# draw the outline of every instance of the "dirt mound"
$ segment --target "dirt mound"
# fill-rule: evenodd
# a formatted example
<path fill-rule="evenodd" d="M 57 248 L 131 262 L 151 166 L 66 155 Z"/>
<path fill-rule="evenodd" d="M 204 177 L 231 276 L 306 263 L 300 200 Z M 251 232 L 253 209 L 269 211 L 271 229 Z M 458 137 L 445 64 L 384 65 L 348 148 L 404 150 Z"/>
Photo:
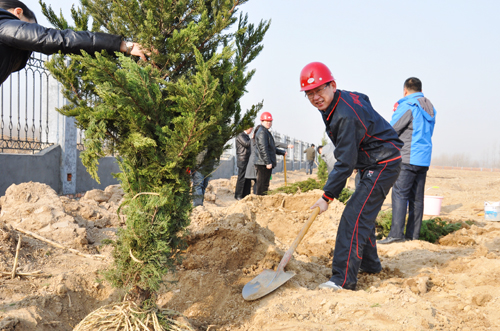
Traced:
<path fill-rule="evenodd" d="M 261 197 L 251 196 L 224 210 L 223 214 L 215 215 L 205 209 L 197 208 L 193 214 L 192 223 L 190 227 L 191 233 L 188 239 L 189 247 L 185 255 L 185 259 L 178 273 L 168 278 L 176 284 L 159 296 L 159 302 L 163 307 L 182 311 L 196 327 L 205 330 L 213 323 L 214 318 L 221 324 L 228 324 L 233 326 L 244 325 L 250 313 L 258 303 L 250 303 L 243 300 L 241 293 L 243 286 L 265 269 L 275 269 L 283 257 L 285 245 L 276 245 L 276 235 L 270 227 L 280 227 L 273 222 L 283 222 L 282 216 L 293 211 L 286 208 L 287 201 L 294 201 L 297 197 L 284 196 Z M 291 281 L 292 286 L 302 288 L 315 288 L 319 280 L 326 279 L 330 269 L 322 265 L 308 262 L 311 256 L 296 254 L 289 263 L 287 269 L 298 273 Z M 302 217 L 302 213 L 297 214 L 292 230 L 285 232 L 280 242 L 292 241 L 299 231 L 294 232 L 293 228 L 300 228 L 308 217 Z M 305 195 L 299 200 L 307 205 L 314 195 Z M 308 210 L 304 215 L 309 216 Z"/>
<path fill-rule="evenodd" d="M 54 247 L 41 240 L 23 235 L 22 242 L 19 253 L 18 273 L 26 273 L 41 272 L 37 276 L 18 276 L 14 279 L 7 278 L 5 273 L 0 280 L 0 330 L 30 331 L 35 330 L 69 330 L 89 313 L 104 303 L 118 299 L 117 294 L 107 285 L 102 282 L 97 270 L 104 269 L 109 263 L 110 259 L 96 259 L 76 255 Z M 58 196 L 54 190 L 44 184 L 30 182 L 11 186 L 6 190 L 6 195 L 0 198 L 0 271 L 8 274 L 12 271 L 16 248 L 20 233 L 14 230 L 18 228 L 30 231 L 44 238 L 88 254 L 98 253 L 109 258 L 110 249 L 97 246 L 101 239 L 114 237 L 120 221 L 116 213 L 118 202 L 123 198 L 123 192 L 119 186 L 112 186 L 103 191 L 97 190 L 89 191 L 80 201 Z"/>
<path fill-rule="evenodd" d="M 344 205 L 336 201 L 331 204 L 328 211 L 318 216 L 285 269 L 297 275 L 271 294 L 255 301 L 244 301 L 241 294 L 242 287 L 266 268 L 275 268 L 311 213 L 309 207 L 320 197 L 320 191 L 290 195 L 283 194 L 261 197 L 251 195 L 240 201 L 234 200 L 234 180 L 211 180 L 209 192 L 213 197 L 193 210 L 188 240 L 189 246 L 176 273 L 166 276 L 164 286 L 157 296 L 158 305 L 181 312 L 196 329 L 201 331 L 300 330 L 495 330 L 500 323 L 500 285 L 500 222 L 486 222 L 476 215 L 485 201 L 500 201 L 497 191 L 487 192 L 488 183 L 495 182 L 494 174 L 485 173 L 437 171 L 430 169 L 427 185 L 438 186 L 443 199 L 443 217 L 453 221 L 474 221 L 471 225 L 440 239 L 439 243 L 433 244 L 419 240 L 378 246 L 383 268 L 380 274 L 359 273 L 357 291 L 318 290 L 316 286 L 329 278 L 337 228 Z M 18 277 L 12 280 L 6 276 L 0 278 L 0 330 L 68 330 L 92 310 L 119 298 L 120 293 L 113 291 L 97 272 L 107 267 L 112 260 L 99 260 L 77 256 L 25 236 L 20 252 L 20 272 L 42 271 L 53 276 L 36 278 Z M 99 246 L 101 238 L 114 238 L 116 229 L 124 223 L 115 214 L 123 193 L 118 187 L 89 193 L 79 201 L 57 196 L 32 182 L 24 189 L 20 186 L 1 199 L 0 236 L 0 270 L 4 272 L 11 270 L 19 233 L 11 228 L 23 219 L 23 226 L 32 226 L 33 231 L 38 231 L 63 219 L 86 231 L 87 244 L 75 243 L 76 237 L 69 237 L 65 243 L 87 253 L 110 254 L 109 248 Z M 31 215 L 44 204 L 36 204 L 43 198 L 50 213 L 43 209 L 43 223 Z M 297 171 L 288 173 L 288 182 L 309 178 Z M 271 189 L 284 183 L 282 175 L 273 173 Z M 391 208 L 389 195 L 383 208 Z"/>

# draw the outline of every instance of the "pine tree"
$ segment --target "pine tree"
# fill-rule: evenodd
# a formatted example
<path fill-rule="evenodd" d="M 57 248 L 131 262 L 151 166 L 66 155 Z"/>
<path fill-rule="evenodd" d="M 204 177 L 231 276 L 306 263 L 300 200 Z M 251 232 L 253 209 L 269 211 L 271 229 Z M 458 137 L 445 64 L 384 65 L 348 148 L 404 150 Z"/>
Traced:
<path fill-rule="evenodd" d="M 328 175 L 328 171 L 326 163 L 320 155 L 318 158 L 318 170 L 317 175 L 319 180 L 324 184 L 325 184 L 329 174 Z M 321 146 L 325 146 L 327 143 L 325 136 L 323 136 L 321 142 Z"/>
<path fill-rule="evenodd" d="M 47 66 L 64 87 L 64 95 L 70 102 L 59 110 L 62 114 L 75 117 L 78 127 L 85 130 L 85 150 L 81 155 L 82 161 L 91 175 L 98 180 L 97 173 L 98 160 L 109 152 L 110 147 L 117 154 L 122 172 L 117 175 L 126 194 L 120 212 L 126 215 L 126 228 L 118 231 L 118 238 L 114 243 L 114 266 L 105 274 L 114 286 L 144 294 L 143 300 L 158 289 L 163 276 L 179 261 L 180 253 L 185 247 L 184 234 L 192 207 L 189 169 L 196 170 L 203 167 L 208 173 L 227 147 L 226 142 L 252 123 L 263 103 L 255 104 L 243 116 L 239 101 L 255 71 L 248 69 L 248 65 L 263 50 L 262 40 L 270 25 L 270 21 L 262 21 L 256 25 L 249 23 L 247 15 L 238 14 L 238 7 L 249 0 L 122 0 L 81 0 L 81 8 L 71 10 L 75 26 L 70 26 L 64 17 L 55 15 L 51 7 L 40 1 L 44 14 L 55 27 L 117 34 L 139 43 L 152 52 L 148 62 L 120 54 L 97 53 L 54 57 Z M 206 153 L 204 160 L 198 164 L 195 159 L 202 152 Z"/>

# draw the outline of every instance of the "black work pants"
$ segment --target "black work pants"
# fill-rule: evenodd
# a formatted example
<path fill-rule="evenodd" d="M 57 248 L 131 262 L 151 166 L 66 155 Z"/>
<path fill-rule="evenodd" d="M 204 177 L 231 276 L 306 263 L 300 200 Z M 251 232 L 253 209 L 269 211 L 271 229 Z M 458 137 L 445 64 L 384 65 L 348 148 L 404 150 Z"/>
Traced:
<path fill-rule="evenodd" d="M 405 238 L 410 240 L 419 239 L 420 230 L 423 216 L 424 200 L 425 184 L 428 167 L 417 166 L 409 164 L 402 164 L 401 171 L 397 180 L 394 185 L 392 192 L 392 223 L 390 232 L 388 236 L 396 238 Z M 406 222 L 406 235 L 404 232 L 407 210 L 408 208 L 408 218 Z"/>
<path fill-rule="evenodd" d="M 256 165 L 255 164 L 257 177 L 256 182 L 256 190 L 255 194 L 258 195 L 265 195 L 265 194 L 269 189 L 270 182 L 270 178 L 272 174 L 272 169 L 266 169 L 268 168 L 264 165 Z"/>
<path fill-rule="evenodd" d="M 382 267 L 377 252 L 375 232 L 376 218 L 389 191 L 398 177 L 402 160 L 398 160 L 376 165 L 366 169 L 362 172 L 359 184 L 356 186 L 356 190 L 347 203 L 340 221 L 336 239 L 334 255 L 332 265 L 332 276 L 330 280 L 346 289 L 356 289 L 358 271 L 360 267 L 369 272 L 380 272 Z"/>
<path fill-rule="evenodd" d="M 251 185 L 251 181 L 250 180 L 245 178 L 246 170 L 246 165 L 243 167 L 238 167 L 238 174 L 235 191 L 235 199 L 241 199 L 250 194 Z"/>

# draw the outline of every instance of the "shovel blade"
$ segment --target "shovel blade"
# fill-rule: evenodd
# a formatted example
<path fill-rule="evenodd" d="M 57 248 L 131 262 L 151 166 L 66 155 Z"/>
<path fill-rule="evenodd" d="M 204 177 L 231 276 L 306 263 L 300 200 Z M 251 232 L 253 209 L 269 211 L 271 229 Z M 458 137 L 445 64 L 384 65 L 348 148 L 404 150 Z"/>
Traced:
<path fill-rule="evenodd" d="M 278 272 L 272 270 L 266 269 L 260 274 L 245 285 L 242 291 L 243 298 L 248 301 L 255 300 L 260 298 L 270 293 L 282 285 L 294 276 L 295 276 L 295 272 L 286 272 L 282 271 Z"/>

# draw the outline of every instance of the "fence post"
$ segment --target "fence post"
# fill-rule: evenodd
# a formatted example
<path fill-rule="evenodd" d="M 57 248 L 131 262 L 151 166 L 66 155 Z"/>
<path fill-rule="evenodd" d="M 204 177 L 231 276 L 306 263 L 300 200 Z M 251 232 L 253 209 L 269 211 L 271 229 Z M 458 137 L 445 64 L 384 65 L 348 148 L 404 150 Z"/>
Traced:
<path fill-rule="evenodd" d="M 303 156 L 302 158 L 303 152 L 303 142 L 301 141 L 299 141 L 299 170 L 303 169 L 302 168 L 302 160 Z"/>
<path fill-rule="evenodd" d="M 75 125 L 75 119 L 72 117 L 67 117 L 59 113 L 56 109 L 66 104 L 67 100 L 61 95 L 61 84 L 50 75 L 49 82 L 49 100 L 48 104 L 49 132 L 49 142 L 55 143 L 61 145 L 60 177 L 62 194 L 76 194 L 76 188 L 77 146 L 77 129 Z"/>
<path fill-rule="evenodd" d="M 289 137 L 287 135 L 283 135 L 283 142 L 288 146 L 285 148 L 288 152 Z M 292 162 L 292 167 L 287 167 L 287 169 L 292 170 L 293 170 L 293 159 Z M 287 158 L 287 164 L 290 160 L 290 157 Z M 284 163 L 284 159 L 283 157 L 283 161 Z"/>

